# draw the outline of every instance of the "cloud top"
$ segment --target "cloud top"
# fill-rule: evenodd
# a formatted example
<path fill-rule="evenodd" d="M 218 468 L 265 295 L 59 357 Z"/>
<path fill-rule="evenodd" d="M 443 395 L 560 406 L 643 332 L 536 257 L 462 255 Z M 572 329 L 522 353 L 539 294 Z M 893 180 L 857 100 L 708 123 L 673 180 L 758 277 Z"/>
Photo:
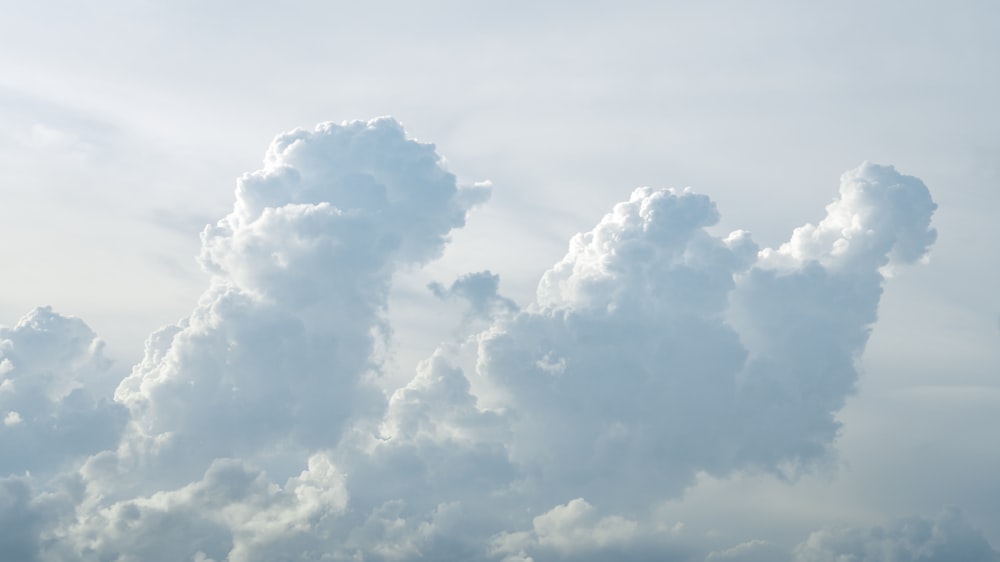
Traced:
<path fill-rule="evenodd" d="M 867 260 L 881 266 L 909 264 L 923 258 L 936 239 L 936 231 L 930 227 L 930 219 L 936 207 L 926 186 L 917 178 L 900 174 L 891 166 L 882 166 L 865 162 L 860 167 L 842 174 L 839 198 L 827 206 L 827 216 L 817 225 L 807 224 L 795 230 L 791 239 L 776 250 L 766 250 L 762 256 L 766 265 L 787 265 L 816 260 L 828 268 L 839 268 Z"/>

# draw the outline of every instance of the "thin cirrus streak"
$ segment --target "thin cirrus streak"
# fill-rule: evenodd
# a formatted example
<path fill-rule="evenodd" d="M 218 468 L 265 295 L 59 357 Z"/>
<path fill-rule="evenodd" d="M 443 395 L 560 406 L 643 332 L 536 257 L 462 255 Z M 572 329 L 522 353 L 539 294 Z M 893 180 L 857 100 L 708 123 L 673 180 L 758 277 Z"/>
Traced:
<path fill-rule="evenodd" d="M 567 255 L 541 277 L 535 302 L 521 308 L 498 293 L 498 276 L 484 271 L 429 288 L 441 298 L 461 297 L 487 326 L 475 334 L 475 373 L 466 372 L 443 345 L 422 363 L 410 382 L 387 396 L 375 382 L 384 364 L 378 346 L 393 333 L 385 312 L 395 273 L 437 259 L 473 207 L 488 200 L 486 186 L 460 186 L 431 146 L 410 140 L 396 121 L 386 118 L 286 132 L 271 143 L 263 169 L 240 177 L 233 211 L 203 232 L 200 261 L 212 280 L 189 317 L 148 337 L 144 358 L 108 397 L 93 382 L 107 366 L 99 340 L 82 321 L 40 308 L 0 334 L 0 406 L 6 418 L 0 436 L 5 477 L 0 483 L 0 549 L 10 560 L 599 560 L 831 560 L 844 553 L 920 542 L 904 530 L 886 535 L 858 530 L 819 530 L 792 549 L 757 540 L 720 549 L 668 530 L 650 512 L 655 503 L 679 497 L 699 472 L 722 477 L 744 469 L 778 473 L 790 463 L 806 468 L 828 455 L 839 425 L 834 416 L 857 385 L 856 360 L 866 345 L 888 270 L 922 260 L 936 238 L 929 221 L 936 206 L 920 180 L 870 163 L 843 174 L 839 196 L 820 223 L 801 227 L 778 249 L 760 249 L 745 231 L 718 237 L 706 230 L 720 219 L 713 201 L 689 190 L 637 189 L 588 232 L 573 237 Z M 956 512 L 920 522 L 939 537 L 905 560 L 933 560 L 971 544 L 977 560 L 996 560 L 996 551 Z M 478 376 L 494 391 L 487 409 L 469 383 Z"/>

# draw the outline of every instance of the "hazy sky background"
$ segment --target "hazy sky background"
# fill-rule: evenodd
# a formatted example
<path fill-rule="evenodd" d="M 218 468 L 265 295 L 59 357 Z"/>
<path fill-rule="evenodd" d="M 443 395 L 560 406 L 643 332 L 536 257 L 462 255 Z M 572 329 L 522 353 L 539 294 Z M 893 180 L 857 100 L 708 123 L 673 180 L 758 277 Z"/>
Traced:
<path fill-rule="evenodd" d="M 843 425 L 820 465 L 783 481 L 764 468 L 734 462 L 715 471 L 705 456 L 682 461 L 677 474 L 696 474 L 692 485 L 679 475 L 637 516 L 638 500 L 623 492 L 623 506 L 570 490 L 513 517 L 510 532 L 527 533 L 533 517 L 594 505 L 590 522 L 610 535 L 630 536 L 646 553 L 671 551 L 677 559 L 826 561 L 832 545 L 874 543 L 871 526 L 882 525 L 890 537 L 905 537 L 910 516 L 936 526 L 934 536 L 984 538 L 1000 549 L 1000 264 L 994 210 L 1000 206 L 1000 12 L 993 2 L 37 2 L 5 5 L 0 19 L 0 324 L 13 326 L 37 305 L 80 318 L 108 345 L 104 353 L 114 364 L 93 374 L 98 397 L 111 398 L 115 384 L 131 372 L 156 372 L 156 360 L 142 344 L 151 333 L 180 320 L 218 296 L 195 258 L 203 249 L 198 233 L 232 211 L 235 177 L 262 168 L 262 155 L 277 133 L 390 114 L 405 126 L 407 136 L 434 145 L 462 186 L 493 184 L 490 200 L 472 209 L 439 258 L 386 256 L 395 282 L 386 295 L 391 328 L 384 389 L 389 392 L 409 382 L 419 361 L 450 345 L 480 399 L 518 393 L 521 381 L 472 374 L 477 356 L 485 368 L 508 373 L 500 360 L 490 368 L 490 347 L 454 351 L 462 338 L 502 323 L 512 340 L 502 346 L 572 345 L 536 335 L 551 318 L 528 316 L 542 275 L 563 259 L 573 234 L 590 231 L 638 186 L 691 188 L 715 201 L 721 218 L 706 232 L 723 239 L 736 228 L 749 231 L 760 248 L 778 248 L 794 229 L 825 217 L 824 207 L 836 198 L 840 175 L 868 160 L 921 179 L 938 205 L 931 225 L 938 231 L 927 264 L 902 265 L 884 285 L 876 321 L 857 368 L 857 393 L 829 407 Z M 425 287 L 432 281 L 448 287 L 461 275 L 486 270 L 499 275 L 499 293 L 525 311 L 521 321 L 472 318 L 458 299 L 439 298 Z M 564 549 L 535 518 L 533 535 L 518 535 L 490 555 L 582 560 L 608 545 Z M 110 503 L 201 482 L 205 467 L 189 459 L 176 466 L 201 467 L 175 482 L 155 474 L 164 487 L 109 493 Z M 78 470 L 87 455 L 119 447 L 113 430 L 94 449 L 66 456 L 36 452 Z M 2 457 L 34 459 L 35 447 L 5 436 Z M 303 461 L 283 474 L 282 463 L 253 456 L 279 484 L 304 469 Z M 516 422 L 501 439 L 476 422 L 476 443 L 519 442 Z M 561 474 L 562 468 L 514 463 L 507 469 Z M 329 458 L 342 469 L 352 462 L 342 443 Z M 347 506 L 375 500 L 351 489 Z M 94 413 L 94 428 L 124 413 Z M 306 426 L 302 418 L 274 421 L 276 428 Z M 357 274 L 381 287 L 381 269 Z M 504 301 L 488 301 L 487 312 L 501 316 Z M 850 309 L 851 305 L 821 300 L 817 308 Z M 898 560 L 947 560 L 926 552 Z M 267 313 L 262 330 L 283 325 Z M 133 424 L 145 406 L 128 405 Z M 614 535 L 637 520 L 635 535 Z M 134 426 L 120 441 L 136 446 Z M 459 225 L 435 218 L 443 233 Z M 294 443 L 315 452 L 307 435 Z M 656 463 L 636 452 L 636 466 Z M 518 401 L 511 411 L 537 411 Z M 27 425 L 13 419 L 0 432 Z M 50 401 L 65 397 L 47 386 Z"/>

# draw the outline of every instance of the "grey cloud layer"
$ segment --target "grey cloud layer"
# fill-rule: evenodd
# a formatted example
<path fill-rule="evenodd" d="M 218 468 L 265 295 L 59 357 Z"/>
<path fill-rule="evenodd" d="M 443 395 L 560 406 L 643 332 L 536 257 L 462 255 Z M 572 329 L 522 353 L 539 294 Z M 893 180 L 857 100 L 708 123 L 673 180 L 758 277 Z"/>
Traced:
<path fill-rule="evenodd" d="M 201 261 L 213 280 L 189 317 L 150 336 L 144 358 L 107 401 L 87 388 L 87 373 L 104 365 L 98 341 L 83 323 L 40 308 L 14 328 L 0 332 L 0 400 L 5 418 L 0 444 L 25 453 L 4 458 L 0 520 L 31 514 L 0 534 L 0 542 L 25 560 L 441 560 L 744 559 L 764 551 L 758 542 L 715 551 L 679 536 L 649 514 L 657 502 L 677 497 L 699 471 L 718 475 L 808 464 L 826 456 L 839 426 L 834 418 L 857 381 L 856 363 L 875 319 L 885 273 L 921 259 L 935 239 L 929 224 L 935 206 L 921 181 L 869 163 L 843 175 L 840 195 L 819 224 L 803 226 L 780 248 L 760 250 L 745 231 L 718 238 L 705 230 L 719 220 L 710 198 L 688 191 L 639 188 L 588 232 L 575 236 L 565 257 L 541 277 L 536 302 L 522 309 L 498 293 L 499 277 L 484 271 L 429 288 L 441 298 L 465 298 L 477 325 L 475 372 L 466 372 L 444 344 L 423 363 L 410 383 L 386 396 L 379 388 L 383 343 L 392 333 L 385 316 L 394 273 L 440 257 L 451 231 L 464 225 L 468 210 L 488 197 L 485 188 L 459 186 L 430 145 L 414 142 L 391 118 L 297 130 L 277 137 L 267 153 L 263 169 L 240 178 L 233 212 L 203 232 Z M 790 555 L 812 562 L 847 540 L 821 533 Z M 481 382 L 492 390 L 488 410 L 470 383 Z M 954 540 L 983 540 L 972 530 Z"/>

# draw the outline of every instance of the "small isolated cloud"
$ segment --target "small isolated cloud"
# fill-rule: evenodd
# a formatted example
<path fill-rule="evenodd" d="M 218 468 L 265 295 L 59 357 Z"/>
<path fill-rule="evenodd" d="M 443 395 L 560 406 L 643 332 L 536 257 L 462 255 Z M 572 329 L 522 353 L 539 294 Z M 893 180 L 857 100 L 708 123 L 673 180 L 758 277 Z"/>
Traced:
<path fill-rule="evenodd" d="M 149 336 L 143 358 L 109 397 L 88 381 L 108 364 L 93 333 L 80 321 L 40 308 L 13 327 L 0 329 L 0 443 L 21 454 L 1 457 L 0 520 L 16 522 L 0 533 L 0 543 L 26 560 L 440 560 L 758 560 L 778 552 L 770 543 L 752 542 L 721 549 L 685 544 L 650 515 L 657 502 L 677 498 L 696 475 L 803 467 L 825 458 L 839 427 L 834 417 L 858 381 L 855 365 L 874 322 L 887 268 L 921 260 L 935 238 L 929 221 L 935 206 L 923 184 L 890 168 L 866 164 L 842 177 L 840 196 L 819 224 L 801 227 L 778 249 L 760 249 L 743 230 L 719 237 L 709 232 L 720 216 L 710 197 L 687 190 L 638 188 L 590 230 L 573 237 L 565 256 L 542 276 L 535 301 L 521 308 L 499 294 L 499 276 L 486 270 L 430 287 L 439 297 L 465 299 L 474 318 L 461 340 L 475 342 L 474 368 L 462 368 L 443 342 L 405 385 L 385 394 L 378 383 L 386 367 L 387 303 L 395 273 L 434 260 L 488 190 L 460 186 L 431 145 L 415 142 L 390 118 L 292 131 L 274 139 L 261 169 L 239 178 L 233 211 L 203 230 L 200 260 L 212 280 L 188 317 Z M 809 562 L 844 541 L 820 533 L 795 552 Z M 489 388 L 488 402 L 472 389 Z"/>
<path fill-rule="evenodd" d="M 8 427 L 19 425 L 23 422 L 23 418 L 20 416 L 19 412 L 13 411 L 9 411 L 4 418 L 4 425 Z"/>
<path fill-rule="evenodd" d="M 468 304 L 471 317 L 488 318 L 495 314 L 518 310 L 516 305 L 512 300 L 498 294 L 499 288 L 500 276 L 489 271 L 484 271 L 462 275 L 447 288 L 439 282 L 431 282 L 428 287 L 435 296 L 443 299 L 456 298 L 461 299 Z"/>

